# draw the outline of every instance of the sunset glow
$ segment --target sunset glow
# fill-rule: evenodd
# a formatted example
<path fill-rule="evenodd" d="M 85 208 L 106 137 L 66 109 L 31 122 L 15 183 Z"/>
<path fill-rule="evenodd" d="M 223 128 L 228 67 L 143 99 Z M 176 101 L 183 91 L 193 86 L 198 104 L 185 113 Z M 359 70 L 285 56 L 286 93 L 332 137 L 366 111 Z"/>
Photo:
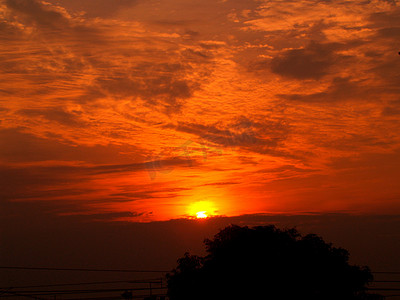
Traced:
<path fill-rule="evenodd" d="M 216 209 L 214 204 L 210 201 L 199 201 L 191 204 L 188 209 L 188 216 L 190 217 L 194 217 L 198 219 L 206 218 L 210 216 L 214 216 L 217 215 L 217 209 Z"/>
<path fill-rule="evenodd" d="M 207 218 L 208 216 L 206 212 L 207 211 L 201 211 L 196 213 L 196 218 L 201 219 Z"/>
<path fill-rule="evenodd" d="M 373 214 L 400 212 L 400 184 L 400 74 L 399 39 L 400 17 L 399 1 L 333 1 L 195 0 L 127 1 L 59 0 L 0 0 L 1 37 L 4 41 L 0 46 L 0 145 L 1 199 L 13 212 L 25 207 L 36 214 L 83 216 L 89 220 L 98 219 L 141 222 L 197 217 L 201 211 L 207 216 L 268 213 L 341 212 Z"/>
<path fill-rule="evenodd" d="M 341 298 L 322 294 L 319 287 L 332 279 L 338 290 L 349 291 L 349 297 L 368 298 L 364 293 L 387 291 L 391 298 L 400 288 L 400 126 L 400 0 L 0 0 L 0 287 L 1 297 L 34 297 L 76 299 L 191 299 L 195 297 L 228 299 L 226 292 L 231 292 L 235 299 L 274 299 L 274 295 L 256 296 L 251 287 L 257 285 L 265 294 L 271 291 L 263 285 L 273 275 L 284 283 L 294 278 L 290 291 L 318 289 L 308 294 L 328 299 Z M 291 274 L 286 267 L 299 259 L 296 269 L 308 268 L 314 249 L 326 249 L 319 236 L 350 255 L 342 258 L 363 268 L 362 278 L 367 279 L 370 269 L 377 281 L 358 291 L 347 284 L 351 281 L 361 287 L 360 280 L 335 274 L 318 282 L 295 283 L 301 273 Z M 270 258 L 282 253 L 277 274 L 268 269 L 264 278 L 259 278 L 257 253 Z M 276 252 L 276 238 L 287 240 L 286 233 L 302 244 L 285 243 L 290 249 Z M 228 270 L 229 276 L 211 270 L 207 259 L 214 256 L 222 260 L 214 263 Z M 172 297 L 174 281 L 184 283 L 181 296 Z M 254 241 L 251 227 L 271 238 Z M 235 293 L 237 283 L 247 285 L 242 296 Z M 321 268 L 337 267 L 328 260 Z M 298 228 L 304 240 L 289 228 Z M 257 265 L 252 275 L 248 265 Z M 309 255 L 304 251 L 308 246 L 313 248 Z M 216 286 L 222 294 L 213 294 Z"/>

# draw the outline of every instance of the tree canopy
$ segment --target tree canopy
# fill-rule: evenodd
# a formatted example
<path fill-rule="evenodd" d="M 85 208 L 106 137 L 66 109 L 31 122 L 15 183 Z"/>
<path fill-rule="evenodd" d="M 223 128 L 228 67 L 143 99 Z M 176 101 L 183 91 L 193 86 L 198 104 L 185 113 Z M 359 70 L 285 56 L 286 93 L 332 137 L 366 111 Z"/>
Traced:
<path fill-rule="evenodd" d="M 211 239 L 204 240 L 207 256 L 201 257 L 187 253 L 177 261 L 179 265 L 167 276 L 168 282 L 168 294 L 171 300 L 222 299 L 306 299 L 310 300 L 349 299 L 380 299 L 376 296 L 365 293 L 367 284 L 373 279 L 369 267 L 362 267 L 349 264 L 349 254 L 347 250 L 334 247 L 315 234 L 310 234 L 303 236 L 295 229 L 281 230 L 272 225 L 268 226 L 259 226 L 251 228 L 232 225 L 222 230 Z"/>

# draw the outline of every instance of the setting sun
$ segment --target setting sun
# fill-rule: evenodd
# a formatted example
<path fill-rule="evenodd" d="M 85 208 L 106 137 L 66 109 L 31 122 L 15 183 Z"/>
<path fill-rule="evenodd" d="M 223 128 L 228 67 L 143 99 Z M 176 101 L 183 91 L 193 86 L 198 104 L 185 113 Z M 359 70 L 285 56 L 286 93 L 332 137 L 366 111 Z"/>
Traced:
<path fill-rule="evenodd" d="M 191 218 L 204 219 L 217 214 L 217 210 L 213 202 L 209 201 L 199 201 L 191 204 L 188 208 L 188 213 Z"/>
<path fill-rule="evenodd" d="M 201 211 L 196 213 L 196 218 L 200 219 L 204 219 L 208 217 L 207 212 L 205 211 Z"/>

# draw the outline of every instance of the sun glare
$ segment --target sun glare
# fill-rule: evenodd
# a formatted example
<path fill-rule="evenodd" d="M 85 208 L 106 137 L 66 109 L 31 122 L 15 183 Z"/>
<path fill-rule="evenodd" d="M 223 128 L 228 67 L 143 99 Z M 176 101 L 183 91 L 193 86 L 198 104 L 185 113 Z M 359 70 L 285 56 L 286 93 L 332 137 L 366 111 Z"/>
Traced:
<path fill-rule="evenodd" d="M 207 212 L 205 211 L 201 211 L 196 213 L 196 218 L 200 219 L 204 219 L 208 217 Z"/>
<path fill-rule="evenodd" d="M 212 216 L 217 214 L 217 210 L 213 202 L 207 201 L 199 201 L 193 203 L 189 205 L 188 209 L 188 213 L 191 219 L 192 218 L 201 219 L 205 219 Z"/>

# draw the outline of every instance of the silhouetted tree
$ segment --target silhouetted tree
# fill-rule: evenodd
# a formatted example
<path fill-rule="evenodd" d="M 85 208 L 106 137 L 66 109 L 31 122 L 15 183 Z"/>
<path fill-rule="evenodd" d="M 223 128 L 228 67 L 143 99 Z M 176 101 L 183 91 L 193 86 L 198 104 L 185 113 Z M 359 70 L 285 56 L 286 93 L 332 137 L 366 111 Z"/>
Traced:
<path fill-rule="evenodd" d="M 212 240 L 208 239 L 204 241 L 208 255 L 201 257 L 187 253 L 183 257 L 178 259 L 178 267 L 167 275 L 168 285 L 168 294 L 171 300 L 222 299 L 292 299 L 324 300 L 371 299 L 380 299 L 366 293 L 366 285 L 373 279 L 369 268 L 350 265 L 348 261 L 349 253 L 344 249 L 334 247 L 315 234 L 301 236 L 296 229 L 281 230 L 273 226 L 260 226 L 252 228 L 233 225 L 220 231 Z"/>
<path fill-rule="evenodd" d="M 124 299 L 133 299 L 133 295 L 132 291 L 129 291 L 127 290 L 125 291 L 121 294 L 121 297 Z"/>

